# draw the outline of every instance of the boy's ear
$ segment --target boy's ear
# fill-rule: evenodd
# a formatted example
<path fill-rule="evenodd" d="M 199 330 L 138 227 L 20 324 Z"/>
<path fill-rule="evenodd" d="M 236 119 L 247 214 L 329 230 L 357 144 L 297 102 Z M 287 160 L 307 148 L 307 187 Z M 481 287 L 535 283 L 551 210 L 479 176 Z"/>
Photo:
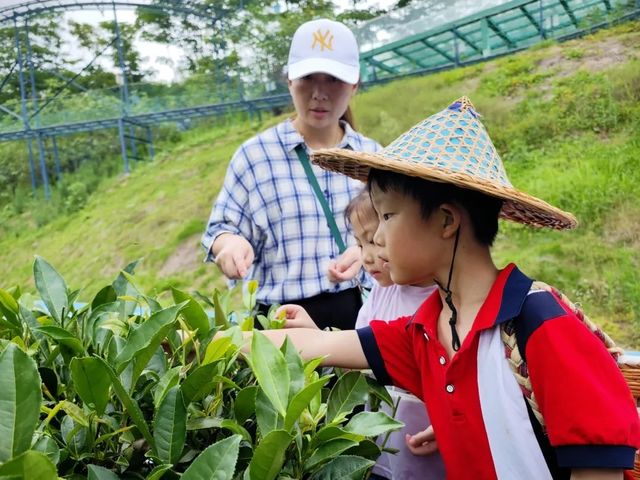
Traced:
<path fill-rule="evenodd" d="M 443 204 L 440 206 L 440 210 L 442 217 L 442 230 L 443 238 L 449 238 L 453 236 L 459 228 L 461 219 L 461 213 L 459 208 L 452 204 Z"/>

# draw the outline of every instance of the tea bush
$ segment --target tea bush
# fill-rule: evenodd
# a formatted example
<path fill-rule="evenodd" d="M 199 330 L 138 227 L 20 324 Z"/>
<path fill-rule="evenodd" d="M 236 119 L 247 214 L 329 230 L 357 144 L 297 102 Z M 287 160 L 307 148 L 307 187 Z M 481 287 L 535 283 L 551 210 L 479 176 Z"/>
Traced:
<path fill-rule="evenodd" d="M 171 289 L 172 301 L 167 305 L 141 292 L 135 285 L 133 262 L 111 284 L 103 287 L 87 305 L 78 303 L 79 290 L 70 290 L 58 272 L 43 259 L 37 256 L 33 271 L 39 299 L 17 288 L 0 292 L 0 402 L 3 406 L 0 425 L 0 477 L 54 479 L 59 477 L 109 480 L 121 478 L 170 479 L 325 479 L 336 478 L 363 479 L 382 451 L 371 438 L 399 428 L 403 425 L 380 411 L 353 412 L 371 397 L 391 403 L 386 390 L 358 371 L 341 372 L 319 369 L 321 358 L 304 362 L 288 339 L 279 349 L 257 331 L 252 336 L 250 353 L 242 354 L 243 332 L 253 330 L 256 282 L 247 282 L 240 308 L 230 309 L 231 291 L 215 291 L 212 298 Z M 260 320 L 273 327 L 282 323 L 272 316 Z M 334 375 L 339 377 L 330 389 L 327 384 Z M 203 304 L 213 312 L 208 316 Z"/>

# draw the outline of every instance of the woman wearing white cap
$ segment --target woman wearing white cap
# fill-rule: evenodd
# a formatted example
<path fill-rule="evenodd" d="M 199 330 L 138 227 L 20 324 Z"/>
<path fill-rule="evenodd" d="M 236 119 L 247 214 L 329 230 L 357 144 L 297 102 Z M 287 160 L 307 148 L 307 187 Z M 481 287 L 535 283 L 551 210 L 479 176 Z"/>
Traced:
<path fill-rule="evenodd" d="M 376 142 L 354 131 L 349 102 L 356 91 L 359 78 L 359 52 L 354 34 L 343 24 L 325 18 L 304 23 L 298 28 L 291 43 L 288 64 L 288 83 L 296 115 L 248 140 L 236 152 L 229 165 L 223 186 L 215 202 L 202 242 L 207 252 L 207 259 L 216 263 L 226 277 L 231 279 L 252 278 L 258 281 L 257 299 L 263 311 L 274 303 L 296 303 L 305 307 L 321 328 L 330 325 L 344 329 L 353 327 L 362 301 L 355 280 L 347 280 L 360 265 L 357 247 L 350 247 L 340 256 L 345 247 L 355 244 L 341 212 L 362 187 L 361 183 L 310 165 L 307 155 L 318 148 L 338 147 L 373 153 L 381 148 Z M 331 266 L 333 274 L 330 279 L 326 273 Z M 335 258 L 341 258 L 336 268 Z"/>

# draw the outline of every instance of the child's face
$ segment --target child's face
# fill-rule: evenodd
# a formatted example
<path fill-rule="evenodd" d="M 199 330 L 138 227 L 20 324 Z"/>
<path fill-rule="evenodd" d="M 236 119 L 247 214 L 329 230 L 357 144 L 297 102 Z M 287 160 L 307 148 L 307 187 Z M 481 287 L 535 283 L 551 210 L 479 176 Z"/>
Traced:
<path fill-rule="evenodd" d="M 357 243 L 361 250 L 361 257 L 364 269 L 377 281 L 379 285 L 385 287 L 391 285 L 392 283 L 389 271 L 383 267 L 383 262 L 379 255 L 381 248 L 374 243 L 373 238 L 378 226 L 378 221 L 374 210 L 363 215 L 356 211 L 350 216 L 350 220 Z"/>
<path fill-rule="evenodd" d="M 433 284 L 433 278 L 437 278 L 436 273 L 443 258 L 448 258 L 441 236 L 442 218 L 438 211 L 432 213 L 427 221 L 422 217 L 419 203 L 414 199 L 401 193 L 393 191 L 382 192 L 375 183 L 370 186 L 372 200 L 378 215 L 379 224 L 373 240 L 381 248 L 380 255 L 384 263 L 384 268 L 390 272 L 391 279 L 395 284 L 406 285 L 428 286 Z"/>

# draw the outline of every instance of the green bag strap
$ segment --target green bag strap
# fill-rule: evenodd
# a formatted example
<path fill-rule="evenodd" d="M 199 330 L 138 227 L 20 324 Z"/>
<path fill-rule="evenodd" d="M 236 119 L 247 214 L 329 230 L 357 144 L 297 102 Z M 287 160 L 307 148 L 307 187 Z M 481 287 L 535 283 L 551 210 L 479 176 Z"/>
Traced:
<path fill-rule="evenodd" d="M 333 214 L 322 192 L 315 175 L 313 172 L 308 155 L 303 145 L 299 144 L 295 149 L 297 155 L 304 169 L 310 184 L 322 208 L 332 235 L 339 249 L 339 252 L 342 253 L 346 250 L 346 246 L 342 237 L 339 231 Z"/>

